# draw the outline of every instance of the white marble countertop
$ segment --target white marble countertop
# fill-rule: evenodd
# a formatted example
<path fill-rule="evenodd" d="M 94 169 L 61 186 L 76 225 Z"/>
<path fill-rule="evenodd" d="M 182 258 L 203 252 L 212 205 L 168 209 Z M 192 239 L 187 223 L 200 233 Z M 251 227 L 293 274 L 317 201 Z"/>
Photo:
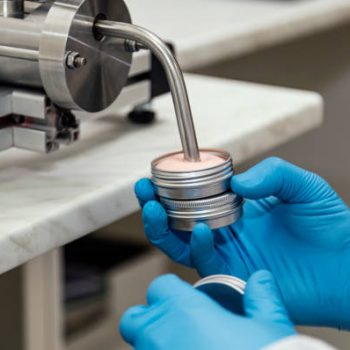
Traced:
<path fill-rule="evenodd" d="M 141 0 L 126 0 L 135 24 L 144 26 L 154 31 L 163 38 L 175 44 L 179 60 L 184 70 L 212 63 L 219 60 L 241 55 L 254 50 L 326 29 L 350 21 L 350 0 Z"/>
<path fill-rule="evenodd" d="M 133 184 L 139 177 L 148 175 L 151 159 L 165 152 L 176 150 L 180 146 L 172 104 L 169 95 L 156 99 L 155 106 L 160 118 L 151 126 L 132 126 L 125 118 L 118 116 L 108 116 L 98 119 L 87 118 L 82 124 L 82 139 L 76 144 L 51 155 L 41 155 L 15 149 L 0 153 L 0 274 L 56 247 L 60 246 L 102 227 L 137 210 L 138 206 L 133 194 Z M 221 147 L 231 151 L 236 162 L 240 162 L 317 126 L 322 122 L 322 102 L 320 96 L 314 93 L 233 81 L 193 76 L 186 77 L 193 108 L 199 142 L 202 147 Z"/>

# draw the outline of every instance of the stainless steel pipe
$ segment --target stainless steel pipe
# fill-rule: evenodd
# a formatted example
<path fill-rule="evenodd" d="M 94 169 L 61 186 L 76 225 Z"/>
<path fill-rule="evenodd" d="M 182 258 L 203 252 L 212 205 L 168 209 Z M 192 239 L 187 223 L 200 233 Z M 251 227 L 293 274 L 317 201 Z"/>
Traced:
<path fill-rule="evenodd" d="M 178 63 L 170 50 L 164 42 L 158 36 L 146 29 L 132 24 L 102 20 L 96 23 L 95 27 L 102 35 L 133 40 L 149 48 L 162 64 L 165 70 L 168 80 L 173 100 L 185 159 L 191 161 L 199 161 L 200 157 L 190 104 L 186 87 L 183 75 Z"/>
<path fill-rule="evenodd" d="M 3 57 L 18 59 L 37 62 L 39 59 L 39 51 L 35 50 L 28 49 L 15 47 L 8 46 L 4 46 L 0 45 L 0 56 Z"/>
<path fill-rule="evenodd" d="M 1 85 L 8 84 L 24 87 L 42 88 L 42 83 L 39 68 L 39 49 L 40 37 L 43 30 L 47 12 L 39 9 L 34 10 L 23 19 L 11 18 L 0 18 L 0 81 Z"/>
<path fill-rule="evenodd" d="M 0 0 L 0 16 L 4 17 L 17 18 L 22 18 L 24 15 L 24 0 Z"/>

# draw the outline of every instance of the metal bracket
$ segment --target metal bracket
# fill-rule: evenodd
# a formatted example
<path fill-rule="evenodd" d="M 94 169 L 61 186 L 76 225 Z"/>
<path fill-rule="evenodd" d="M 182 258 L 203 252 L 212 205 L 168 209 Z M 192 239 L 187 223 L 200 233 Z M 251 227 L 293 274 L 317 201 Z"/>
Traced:
<path fill-rule="evenodd" d="M 20 148 L 43 153 L 49 153 L 58 149 L 61 144 L 70 144 L 77 140 L 79 136 L 79 122 L 71 112 L 59 109 L 54 105 L 44 93 L 23 90 L 0 88 L 0 151 L 13 147 Z"/>

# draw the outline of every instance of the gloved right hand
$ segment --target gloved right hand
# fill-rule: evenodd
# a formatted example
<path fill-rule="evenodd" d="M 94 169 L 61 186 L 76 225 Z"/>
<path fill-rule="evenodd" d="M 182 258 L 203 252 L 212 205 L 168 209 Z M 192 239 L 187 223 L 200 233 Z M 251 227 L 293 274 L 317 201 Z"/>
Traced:
<path fill-rule="evenodd" d="M 279 292 L 270 273 L 266 271 L 259 271 L 249 279 L 244 297 L 245 316 L 239 316 L 226 310 L 206 295 L 172 275 L 158 277 L 150 286 L 147 293 L 148 304 L 136 306 L 128 310 L 123 317 L 120 324 L 121 333 L 126 341 L 136 350 L 215 350 L 219 349 L 254 350 L 260 350 L 296 334 L 295 330 L 289 319 L 284 306 L 281 301 Z"/>
<path fill-rule="evenodd" d="M 257 270 L 266 269 L 272 272 L 281 291 L 283 299 L 293 322 L 298 324 L 326 326 L 350 329 L 350 212 L 345 204 L 322 178 L 282 160 L 273 157 L 262 162 L 246 172 L 232 178 L 232 189 L 246 199 L 243 218 L 237 224 L 212 232 L 206 225 L 198 224 L 192 234 L 185 232 L 177 232 L 170 230 L 166 213 L 157 200 L 150 180 L 144 179 L 136 183 L 136 193 L 143 208 L 143 219 L 146 234 L 150 241 L 174 260 L 187 266 L 195 267 L 202 276 L 220 273 L 230 274 L 247 280 L 249 276 Z"/>

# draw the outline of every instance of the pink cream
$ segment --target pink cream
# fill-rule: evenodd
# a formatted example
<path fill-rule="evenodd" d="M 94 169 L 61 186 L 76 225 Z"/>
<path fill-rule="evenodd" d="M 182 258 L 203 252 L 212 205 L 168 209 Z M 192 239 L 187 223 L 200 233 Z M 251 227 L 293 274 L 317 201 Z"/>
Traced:
<path fill-rule="evenodd" d="M 162 171 L 177 172 L 182 172 L 202 170 L 205 169 L 221 165 L 226 161 L 216 154 L 208 152 L 201 152 L 200 155 L 201 160 L 198 162 L 191 162 L 184 159 L 184 155 L 182 153 L 174 154 L 160 160 L 157 164 L 157 169 Z"/>

